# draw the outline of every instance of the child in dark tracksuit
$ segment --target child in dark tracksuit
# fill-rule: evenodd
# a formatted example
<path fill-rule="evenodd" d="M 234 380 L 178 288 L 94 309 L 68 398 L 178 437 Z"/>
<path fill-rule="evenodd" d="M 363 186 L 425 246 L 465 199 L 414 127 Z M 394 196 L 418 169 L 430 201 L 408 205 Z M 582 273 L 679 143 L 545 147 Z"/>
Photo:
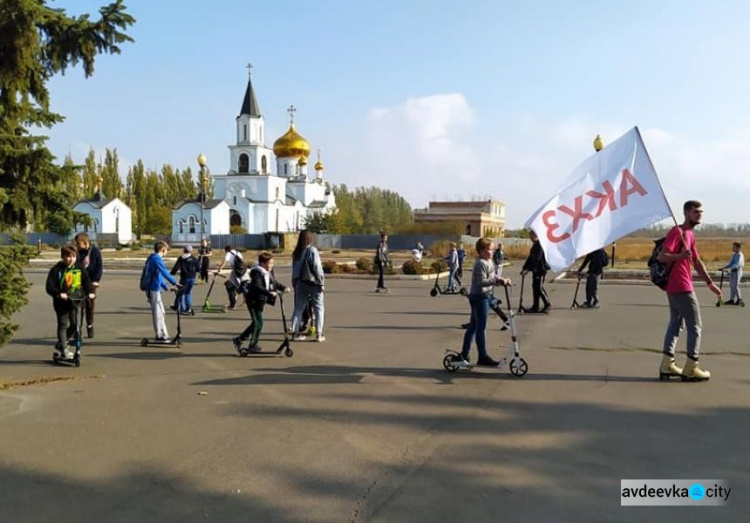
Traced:
<path fill-rule="evenodd" d="M 250 277 L 249 283 L 245 284 L 243 288 L 247 308 L 251 318 L 251 323 L 241 334 L 233 339 L 234 345 L 239 354 L 243 355 L 242 343 L 249 339 L 250 343 L 247 351 L 252 352 L 259 352 L 263 349 L 257 344 L 264 325 L 263 311 L 266 304 L 274 305 L 278 291 L 288 292 L 288 288 L 282 284 L 276 281 L 273 271 L 274 260 L 272 254 L 268 252 L 262 252 L 259 256 L 257 265 L 253 266 L 249 271 Z"/>
<path fill-rule="evenodd" d="M 192 298 L 191 293 L 196 281 L 197 275 L 200 269 L 199 259 L 192 255 L 192 246 L 188 245 L 183 248 L 183 253 L 177 260 L 170 273 L 174 276 L 179 270 L 180 276 L 179 286 L 181 286 L 176 295 L 174 304 L 170 308 L 177 311 L 179 306 L 180 313 L 187 314 L 192 313 Z"/>
<path fill-rule="evenodd" d="M 534 231 L 530 231 L 530 237 L 532 244 L 529 255 L 522 268 L 522 276 L 531 271 L 532 277 L 533 307 L 525 311 L 528 312 L 536 313 L 540 312 L 545 313 L 550 309 L 551 305 L 548 295 L 543 286 L 547 271 L 551 269 L 547 263 L 544 252 L 540 243 L 538 237 Z M 543 309 L 539 308 L 540 299 L 543 303 Z"/>
<path fill-rule="evenodd" d="M 80 322 L 78 316 L 81 312 L 78 306 L 85 297 L 93 299 L 93 287 L 88 273 L 85 268 L 76 261 L 77 253 L 75 246 L 70 245 L 61 247 L 61 260 L 49 271 L 46 283 L 46 291 L 53 299 L 53 306 L 57 319 L 57 341 L 55 348 L 66 358 L 72 358 L 73 354 L 66 349 L 67 341 L 75 336 L 77 328 L 76 321 Z"/>

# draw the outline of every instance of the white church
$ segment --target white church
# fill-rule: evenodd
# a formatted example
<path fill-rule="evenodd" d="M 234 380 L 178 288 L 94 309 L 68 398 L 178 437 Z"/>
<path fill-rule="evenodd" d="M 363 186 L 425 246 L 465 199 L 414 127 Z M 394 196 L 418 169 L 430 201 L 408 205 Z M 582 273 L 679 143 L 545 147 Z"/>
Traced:
<path fill-rule="evenodd" d="M 229 146 L 230 162 L 229 172 L 224 175 L 213 175 L 214 199 L 203 203 L 204 234 L 229 234 L 232 226 L 239 226 L 249 234 L 295 232 L 304 228 L 306 217 L 317 211 L 326 213 L 335 209 L 335 198 L 330 185 L 323 181 L 324 164 L 320 161 L 320 152 L 314 167 L 314 176 L 309 175 L 308 164 L 311 148 L 307 140 L 294 127 L 294 105 L 288 109 L 291 119 L 289 130 L 274 142 L 272 150 L 265 145 L 265 120 L 260 112 L 250 75 L 240 113 L 236 120 L 236 143 Z M 201 197 L 195 200 L 183 202 L 173 210 L 173 243 L 197 243 L 201 237 Z"/>

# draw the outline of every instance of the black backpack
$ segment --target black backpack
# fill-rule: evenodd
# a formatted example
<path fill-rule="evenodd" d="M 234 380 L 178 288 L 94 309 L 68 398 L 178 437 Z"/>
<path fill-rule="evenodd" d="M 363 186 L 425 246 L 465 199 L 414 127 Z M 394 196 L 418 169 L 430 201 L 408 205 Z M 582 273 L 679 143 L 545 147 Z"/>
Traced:
<path fill-rule="evenodd" d="M 648 261 L 649 273 L 651 282 L 663 290 L 667 284 L 670 270 L 667 264 L 658 261 L 658 257 L 662 250 L 665 237 L 660 239 L 654 240 L 654 247 L 651 256 Z"/>
<path fill-rule="evenodd" d="M 237 278 L 242 278 L 247 271 L 247 266 L 244 260 L 238 252 L 234 251 L 234 255 L 233 264 L 232 268 L 233 272 Z"/>
<path fill-rule="evenodd" d="M 150 256 L 144 264 L 140 280 L 140 290 L 147 292 L 149 289 L 151 282 L 152 276 L 149 271 L 149 266 Z"/>
<path fill-rule="evenodd" d="M 602 267 L 603 268 L 607 267 L 610 263 L 610 259 L 605 250 L 603 249 L 602 248 L 600 255 L 601 259 Z"/>

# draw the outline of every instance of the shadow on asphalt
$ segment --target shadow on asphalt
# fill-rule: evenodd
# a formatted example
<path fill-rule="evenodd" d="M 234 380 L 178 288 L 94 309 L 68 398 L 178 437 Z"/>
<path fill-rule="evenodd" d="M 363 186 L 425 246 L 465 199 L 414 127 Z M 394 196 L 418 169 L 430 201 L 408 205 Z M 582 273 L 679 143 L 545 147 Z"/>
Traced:
<path fill-rule="evenodd" d="M 239 377 L 227 378 L 197 382 L 192 385 L 298 385 L 359 383 L 368 375 L 435 380 L 441 383 L 452 383 L 456 381 L 476 379 L 495 379 L 530 381 L 545 381 L 646 383 L 660 384 L 659 380 L 652 377 L 600 375 L 546 374 L 536 374 L 530 373 L 520 379 L 511 375 L 506 368 L 499 369 L 485 368 L 449 373 L 443 370 L 418 368 L 364 367 L 324 366 L 302 366 L 279 369 L 257 369 L 257 374 Z"/>
<path fill-rule="evenodd" d="M 198 490 L 192 483 L 179 476 L 167 474 L 144 465 L 135 467 L 129 474 L 114 478 L 83 480 L 37 471 L 27 471 L 7 466 L 0 467 L 4 485 L 0 492 L 0 511 L 3 521 L 12 522 L 30 521 L 68 523 L 116 521 L 174 523 L 193 521 L 267 521 L 292 522 L 299 519 L 284 513 L 283 509 L 259 496 L 250 495 L 245 488 L 236 493 L 230 487 L 221 493 Z"/>

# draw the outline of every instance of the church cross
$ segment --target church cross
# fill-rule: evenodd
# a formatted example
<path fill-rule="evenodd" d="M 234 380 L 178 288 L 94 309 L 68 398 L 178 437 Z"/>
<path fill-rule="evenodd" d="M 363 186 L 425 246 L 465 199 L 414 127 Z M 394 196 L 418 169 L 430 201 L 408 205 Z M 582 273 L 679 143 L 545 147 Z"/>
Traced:
<path fill-rule="evenodd" d="M 287 109 L 287 111 L 290 115 L 290 123 L 293 124 L 294 122 L 294 116 L 297 110 L 293 105 L 289 105 L 291 106 Z"/>
<path fill-rule="evenodd" d="M 251 70 L 253 67 L 254 66 L 250 63 L 248 63 L 246 67 L 248 70 L 248 75 L 250 78 L 252 73 Z"/>

